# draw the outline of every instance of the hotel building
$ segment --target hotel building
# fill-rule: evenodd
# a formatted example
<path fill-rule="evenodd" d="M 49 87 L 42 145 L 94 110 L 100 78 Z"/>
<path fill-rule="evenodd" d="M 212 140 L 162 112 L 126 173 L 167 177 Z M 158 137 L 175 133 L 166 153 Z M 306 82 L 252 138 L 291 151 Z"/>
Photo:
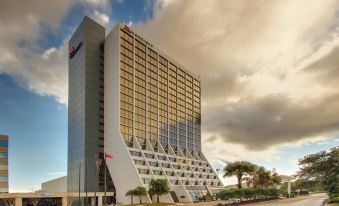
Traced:
<path fill-rule="evenodd" d="M 69 66 L 69 150 L 68 173 L 68 192 L 74 192 L 78 190 L 78 175 L 80 170 L 82 181 L 81 190 L 94 191 L 97 187 L 101 192 L 103 188 L 102 181 L 103 177 L 102 166 L 99 172 L 95 172 L 96 163 L 95 157 L 98 152 L 106 152 L 114 157 L 107 160 L 107 175 L 109 189 L 116 193 L 117 202 L 130 203 L 130 198 L 125 196 L 126 192 L 139 186 L 147 187 L 151 179 L 164 179 L 169 182 L 171 193 L 161 196 L 160 201 L 165 202 L 177 202 L 182 200 L 186 202 L 192 202 L 215 189 L 223 185 L 201 151 L 201 85 L 199 77 L 159 50 L 152 44 L 141 37 L 124 24 L 118 23 L 106 37 L 104 28 L 86 16 L 69 42 L 70 51 Z M 156 199 L 146 195 L 143 202 L 151 202 Z M 87 165 L 87 174 L 84 166 L 80 168 L 80 162 Z M 86 175 L 88 184 L 83 184 L 85 180 Z"/>
<path fill-rule="evenodd" d="M 0 135 L 0 193 L 7 193 L 9 192 L 8 175 L 8 136 L 4 135 Z"/>

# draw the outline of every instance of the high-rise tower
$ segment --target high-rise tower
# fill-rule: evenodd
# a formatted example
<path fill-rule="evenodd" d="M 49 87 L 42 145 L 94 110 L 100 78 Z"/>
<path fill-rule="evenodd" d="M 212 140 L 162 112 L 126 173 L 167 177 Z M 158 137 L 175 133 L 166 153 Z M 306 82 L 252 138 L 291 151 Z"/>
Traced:
<path fill-rule="evenodd" d="M 83 117 L 78 119 L 70 119 L 70 131 L 83 132 L 87 131 L 87 125 L 95 124 L 103 127 L 98 128 L 89 126 L 92 136 L 78 135 L 72 139 L 75 143 L 77 138 L 85 142 L 88 148 L 93 148 L 88 155 L 94 155 L 94 148 L 100 149 L 112 155 L 114 159 L 107 159 L 108 170 L 116 189 L 117 202 L 129 203 L 129 198 L 125 196 L 126 192 L 139 186 L 147 187 L 151 179 L 164 179 L 168 181 L 171 189 L 170 194 L 161 196 L 161 201 L 168 202 L 176 202 L 181 196 L 185 196 L 184 201 L 192 202 L 222 185 L 216 174 L 201 151 L 201 91 L 200 78 L 158 49 L 152 44 L 134 32 L 126 25 L 118 23 L 106 37 L 102 37 L 101 33 L 93 45 L 96 49 L 88 49 L 82 52 L 90 52 L 94 56 L 99 56 L 94 59 L 82 53 L 78 60 L 70 60 L 70 70 L 73 70 L 71 62 L 74 61 L 80 64 L 88 58 L 93 62 L 89 65 L 97 65 L 93 67 L 82 67 L 81 71 L 99 73 L 99 76 L 94 75 L 88 80 L 83 78 L 79 80 L 70 78 L 70 85 L 80 85 L 87 84 L 94 89 L 83 87 L 84 93 L 90 90 L 88 95 L 82 95 L 83 99 L 78 97 L 75 90 L 70 95 L 70 101 L 75 105 L 87 105 L 84 99 L 92 103 L 89 107 L 99 113 L 90 113 L 86 116 L 87 109 L 79 110 L 73 110 Z M 78 168 L 78 159 L 85 158 L 81 153 L 75 161 L 69 162 L 69 168 Z M 96 140 L 100 140 L 101 128 L 104 133 L 104 150 Z M 98 64 L 101 60 L 100 52 L 104 52 L 104 62 L 102 67 Z M 73 179 L 67 185 L 74 185 L 75 169 L 69 178 Z M 79 45 L 81 41 L 86 45 L 88 40 L 81 40 L 69 45 Z M 76 150 L 77 144 L 70 144 L 69 150 Z M 152 197 L 145 196 L 144 201 L 152 202 Z M 89 96 L 89 94 L 97 92 L 96 96 Z M 103 124 L 100 114 L 103 110 Z M 104 91 L 102 100 L 101 87 Z M 95 33 L 91 28 L 89 33 Z M 97 119 L 90 119 L 94 115 Z M 98 26 L 99 30 L 104 29 Z M 100 48 L 104 43 L 104 48 Z M 89 142 L 85 140 L 91 138 Z"/>
<path fill-rule="evenodd" d="M 73 35 L 69 42 L 69 76 L 68 133 L 68 167 L 67 190 L 70 192 L 76 192 L 80 189 L 78 185 L 79 179 L 79 168 L 81 180 L 80 190 L 85 192 L 85 176 L 89 177 L 87 183 L 88 191 L 94 191 L 96 182 L 99 189 L 99 179 L 94 179 L 96 166 L 95 158 L 99 151 L 103 152 L 104 148 L 104 113 L 103 109 L 104 99 L 104 90 L 103 86 L 104 82 L 104 73 L 103 45 L 105 37 L 105 28 L 101 26 L 88 17 L 85 17 Z M 87 174 L 84 172 L 87 166 Z"/>

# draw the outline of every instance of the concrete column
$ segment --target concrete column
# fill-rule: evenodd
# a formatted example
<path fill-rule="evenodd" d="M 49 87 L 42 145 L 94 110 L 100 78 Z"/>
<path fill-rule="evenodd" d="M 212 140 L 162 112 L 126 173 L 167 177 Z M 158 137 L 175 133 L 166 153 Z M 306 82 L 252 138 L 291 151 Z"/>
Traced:
<path fill-rule="evenodd" d="M 15 198 L 15 206 L 22 206 L 22 198 L 18 197 L 19 198 Z"/>
<path fill-rule="evenodd" d="M 68 206 L 68 198 L 66 197 L 62 197 L 62 206 Z"/>
<path fill-rule="evenodd" d="M 103 197 L 102 196 L 98 196 L 98 206 L 102 206 L 103 204 Z"/>
<path fill-rule="evenodd" d="M 290 199 L 291 193 L 291 181 L 289 179 L 288 184 L 288 193 Z"/>
<path fill-rule="evenodd" d="M 96 198 L 94 197 L 90 197 L 91 205 L 91 206 L 95 206 Z"/>

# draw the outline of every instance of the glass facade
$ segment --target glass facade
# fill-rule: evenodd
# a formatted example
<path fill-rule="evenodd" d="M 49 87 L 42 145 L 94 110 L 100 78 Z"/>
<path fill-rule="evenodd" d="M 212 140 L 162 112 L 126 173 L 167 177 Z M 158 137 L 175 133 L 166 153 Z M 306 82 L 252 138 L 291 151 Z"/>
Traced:
<path fill-rule="evenodd" d="M 167 179 L 171 185 L 181 186 L 181 189 L 190 190 L 190 201 L 205 193 L 203 188 L 222 186 L 201 150 L 201 87 L 199 78 L 185 69 L 179 64 L 156 48 L 126 26 L 120 23 L 105 38 L 105 29 L 86 16 L 68 43 L 71 48 L 83 45 L 69 60 L 68 163 L 67 188 L 68 192 L 77 192 L 79 188 L 79 176 L 81 182 L 79 190 L 92 192 L 94 189 L 103 190 L 104 175 L 103 164 L 99 167 L 99 171 L 95 172 L 97 156 L 99 152 L 106 152 L 114 156 L 113 160 L 108 160 L 107 189 L 113 191 L 117 190 L 117 199 L 125 200 L 125 190 L 139 185 L 140 181 L 146 186 L 151 179 Z M 0 163 L 0 177 L 6 176 L 1 170 L 8 168 Z M 0 159 L 7 159 L 5 151 L 0 151 Z M 87 182 L 85 186 L 85 161 L 87 168 L 93 168 L 86 171 Z M 7 178 L 0 178 L 0 189 L 3 182 Z M 0 140 L 0 147 L 8 145 Z M 129 180 L 121 183 L 120 179 Z M 119 131 L 124 141 L 120 138 Z"/>
<path fill-rule="evenodd" d="M 87 186 L 88 192 L 103 191 L 103 181 L 104 177 L 100 171 L 96 171 L 92 169 L 85 170 L 85 164 L 87 164 L 87 168 L 95 168 L 97 159 L 100 153 L 104 153 L 104 50 L 105 28 L 100 25 L 89 18 L 85 17 L 69 41 L 69 48 L 77 48 L 78 45 L 82 45 L 75 55 L 69 58 L 69 76 L 68 121 L 68 156 L 67 187 L 68 192 L 78 192 L 79 188 L 78 184 L 79 174 L 81 179 L 80 191 L 85 191 Z M 87 176 L 87 185 L 83 184 L 85 181 L 85 172 Z M 98 165 L 103 165 L 101 159 Z"/>
<path fill-rule="evenodd" d="M 135 137 L 143 148 L 146 148 L 146 139 L 150 140 L 151 145 L 155 148 L 158 140 L 162 145 L 166 151 L 169 143 L 175 151 L 178 146 L 182 151 L 201 152 L 201 114 L 200 81 L 185 71 L 174 62 L 161 55 L 141 40 L 135 38 L 128 32 L 121 28 L 120 33 L 120 125 L 120 131 L 127 145 L 132 147 Z"/>
<path fill-rule="evenodd" d="M 201 151 L 201 87 L 199 78 L 187 71 L 179 64 L 155 48 L 149 43 L 124 27 L 119 27 L 120 69 L 120 132 L 125 141 L 141 179 L 146 187 L 151 178 L 168 179 L 171 185 L 179 185 L 186 186 L 192 200 L 199 198 L 208 192 L 205 187 L 220 187 L 221 183 Z"/>

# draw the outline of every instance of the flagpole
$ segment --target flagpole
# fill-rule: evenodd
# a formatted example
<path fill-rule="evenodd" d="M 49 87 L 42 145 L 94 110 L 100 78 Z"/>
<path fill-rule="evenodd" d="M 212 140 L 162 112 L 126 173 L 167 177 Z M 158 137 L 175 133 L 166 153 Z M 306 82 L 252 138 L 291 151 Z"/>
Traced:
<path fill-rule="evenodd" d="M 85 176 L 86 174 L 85 179 L 86 192 L 85 205 L 87 206 L 88 204 L 88 182 L 87 178 L 88 174 L 87 175 L 88 160 L 86 156 L 85 167 Z"/>
<path fill-rule="evenodd" d="M 98 159 L 97 161 L 97 155 L 95 155 L 95 162 L 96 160 L 95 169 L 95 193 L 94 191 L 95 201 L 94 199 L 95 203 L 95 206 L 97 206 L 97 200 L 96 202 L 97 197 L 96 192 L 97 194 L 97 183 L 98 185 L 97 181 L 97 177 L 98 179 L 97 174 L 97 163 Z"/>
<path fill-rule="evenodd" d="M 104 177 L 104 205 L 106 206 L 106 173 L 107 167 L 106 156 L 106 152 L 104 155 L 105 166 Z"/>
<path fill-rule="evenodd" d="M 79 188 L 78 201 L 78 206 L 80 206 L 80 187 L 81 183 L 80 185 L 81 181 L 80 183 L 81 179 L 81 162 L 80 160 L 79 171 L 79 185 L 78 190 Z"/>

